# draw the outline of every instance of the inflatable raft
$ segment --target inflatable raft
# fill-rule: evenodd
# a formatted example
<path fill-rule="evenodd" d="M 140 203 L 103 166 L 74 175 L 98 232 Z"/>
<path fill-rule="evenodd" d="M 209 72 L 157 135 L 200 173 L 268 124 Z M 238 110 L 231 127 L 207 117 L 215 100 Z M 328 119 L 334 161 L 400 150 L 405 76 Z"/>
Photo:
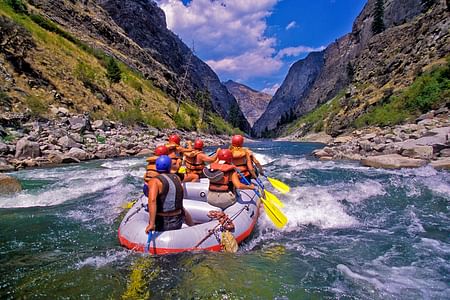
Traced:
<path fill-rule="evenodd" d="M 152 236 L 149 248 L 149 252 L 153 254 L 162 254 L 200 250 L 221 251 L 220 238 L 220 232 L 212 232 L 220 228 L 218 220 L 210 219 L 207 215 L 209 211 L 221 211 L 221 209 L 214 206 L 209 205 L 206 201 L 209 183 L 207 179 L 202 179 L 202 181 L 197 183 L 184 183 L 184 197 L 183 206 L 191 215 L 196 225 L 190 227 L 184 224 L 182 228 L 178 230 L 159 232 L 155 232 Z M 149 217 L 147 206 L 147 198 L 144 196 L 139 199 L 127 213 L 119 226 L 118 234 L 121 245 L 129 249 L 141 252 L 146 251 L 148 236 L 145 232 Z M 232 219 L 235 228 L 232 233 L 239 244 L 252 233 L 258 217 L 260 201 L 253 191 L 249 190 L 243 190 L 238 192 L 237 202 L 223 211 Z"/>

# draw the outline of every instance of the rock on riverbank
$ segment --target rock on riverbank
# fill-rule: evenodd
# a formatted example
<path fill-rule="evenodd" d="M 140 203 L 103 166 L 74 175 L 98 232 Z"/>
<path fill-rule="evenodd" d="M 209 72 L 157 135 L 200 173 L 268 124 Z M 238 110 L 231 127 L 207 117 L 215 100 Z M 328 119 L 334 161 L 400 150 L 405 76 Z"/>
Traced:
<path fill-rule="evenodd" d="M 145 125 L 126 126 L 120 123 L 103 120 L 90 121 L 89 115 L 70 115 L 66 109 L 62 108 L 55 113 L 60 117 L 54 120 L 43 120 L 30 122 L 24 121 L 23 115 L 9 115 L 0 117 L 0 123 L 2 134 L 0 141 L 0 171 L 10 171 L 30 167 L 54 165 L 66 163 L 75 163 L 86 160 L 133 156 L 142 156 L 151 154 L 154 147 L 166 143 L 168 135 L 175 133 L 179 134 L 183 141 L 201 138 L 207 146 L 224 144 L 229 140 L 229 136 L 220 136 L 208 135 L 195 132 L 188 132 L 166 129 L 161 130 Z"/>
<path fill-rule="evenodd" d="M 356 160 L 367 166 L 382 168 L 420 167 L 428 163 L 432 166 L 439 169 L 450 169 L 450 123 L 449 112 L 447 108 L 443 108 L 437 111 L 432 111 L 418 118 L 415 123 L 382 128 L 378 127 L 372 127 L 360 130 L 356 130 L 347 134 L 332 138 L 325 148 L 314 151 L 313 154 L 322 160 L 336 160 L 340 159 L 349 160 Z"/>

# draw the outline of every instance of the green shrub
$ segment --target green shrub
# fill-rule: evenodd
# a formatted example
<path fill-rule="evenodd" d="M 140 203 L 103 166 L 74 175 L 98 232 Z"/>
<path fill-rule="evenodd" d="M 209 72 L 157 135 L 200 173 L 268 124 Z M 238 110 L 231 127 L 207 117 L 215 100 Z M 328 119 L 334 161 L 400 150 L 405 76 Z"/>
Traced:
<path fill-rule="evenodd" d="M 22 1 L 20 0 L 6 0 L 6 3 L 17 13 L 23 14 L 27 14 L 28 13 L 26 4 Z"/>
<path fill-rule="evenodd" d="M 90 67 L 89 65 L 82 61 L 80 61 L 77 65 L 74 71 L 74 76 L 79 80 L 86 86 L 90 86 L 95 82 L 96 78 L 96 74 L 95 70 Z"/>
<path fill-rule="evenodd" d="M 110 57 L 108 60 L 108 62 L 106 68 L 107 69 L 106 76 L 111 83 L 116 83 L 120 82 L 122 74 L 122 72 L 114 58 Z"/>
<path fill-rule="evenodd" d="M 47 105 L 38 97 L 31 95 L 30 95 L 25 98 L 25 103 L 30 110 L 33 117 L 36 117 L 44 115 L 47 111 Z"/>
<path fill-rule="evenodd" d="M 371 110 L 355 120 L 354 125 L 358 128 L 369 125 L 386 126 L 399 124 L 407 120 L 415 117 L 422 113 L 426 112 L 432 109 L 437 108 L 449 99 L 450 91 L 450 63 L 444 66 L 438 67 L 417 77 L 411 85 L 396 95 L 391 96 L 377 105 Z"/>
<path fill-rule="evenodd" d="M 215 114 L 209 114 L 207 118 L 209 122 L 207 122 L 206 126 L 208 132 L 212 134 L 225 134 L 229 135 L 238 134 L 242 134 L 241 130 L 237 128 L 233 128 L 230 124 L 225 121 L 219 116 Z"/>
<path fill-rule="evenodd" d="M 7 135 L 3 137 L 0 137 L 0 140 L 4 142 L 11 142 L 15 140 L 16 138 L 12 135 Z"/>
<path fill-rule="evenodd" d="M 106 140 L 106 137 L 102 136 L 98 134 L 96 136 L 96 141 L 101 144 L 105 144 Z"/>
<path fill-rule="evenodd" d="M 174 116 L 173 119 L 178 129 L 182 129 L 190 131 L 192 131 L 196 129 L 195 126 L 189 117 L 190 116 L 188 116 L 182 112 L 180 112 Z"/>
<path fill-rule="evenodd" d="M 50 20 L 40 15 L 32 14 L 30 16 L 31 20 L 41 27 L 46 30 L 54 33 L 62 37 L 75 44 L 79 44 L 81 42 L 73 36 L 67 32 L 61 29 L 60 27 Z"/>

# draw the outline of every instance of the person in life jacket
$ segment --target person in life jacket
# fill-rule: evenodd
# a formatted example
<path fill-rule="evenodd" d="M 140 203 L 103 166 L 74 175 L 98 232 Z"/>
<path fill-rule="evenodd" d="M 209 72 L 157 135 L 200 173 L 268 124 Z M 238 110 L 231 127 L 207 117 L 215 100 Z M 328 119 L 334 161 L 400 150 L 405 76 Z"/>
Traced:
<path fill-rule="evenodd" d="M 194 147 L 192 151 L 186 152 L 184 154 L 184 161 L 186 168 L 187 173 L 183 181 L 184 182 L 193 182 L 198 181 L 203 174 L 203 170 L 205 166 L 205 163 L 211 163 L 216 161 L 218 152 L 220 151 L 220 147 L 217 151 L 213 156 L 209 156 L 203 152 L 204 144 L 202 140 L 198 139 L 194 142 Z"/>
<path fill-rule="evenodd" d="M 236 171 L 235 167 L 232 163 L 232 152 L 228 149 L 223 149 L 218 152 L 218 162 L 212 163 L 209 167 L 209 169 L 205 168 L 204 172 L 206 176 L 210 181 L 209 189 L 207 198 L 207 202 L 212 205 L 224 209 L 232 205 L 236 202 L 236 189 L 255 189 L 254 184 L 246 185 L 241 182 L 239 176 L 240 176 Z"/>
<path fill-rule="evenodd" d="M 188 148 L 185 148 L 180 145 L 181 141 L 181 139 L 177 134 L 173 134 L 168 137 L 168 142 L 165 146 L 167 147 L 169 152 L 168 155 L 172 160 L 172 166 L 171 173 L 177 173 L 182 163 L 182 155 L 184 152 L 188 152 L 192 150 L 192 144 L 189 140 L 188 143 Z"/>
<path fill-rule="evenodd" d="M 148 203 L 149 219 L 149 223 L 145 229 L 146 234 L 152 231 L 163 231 L 181 229 L 184 217 L 186 224 L 193 225 L 192 219 L 188 213 L 183 209 L 183 188 L 180 178 L 174 174 L 170 174 L 172 163 L 170 157 L 166 155 L 162 155 L 155 161 L 156 169 L 159 175 L 149 180 L 148 184 L 149 188 Z"/>
<path fill-rule="evenodd" d="M 243 147 L 244 139 L 243 135 L 235 135 L 232 137 L 230 149 L 232 153 L 233 159 L 232 157 L 232 162 L 247 179 L 249 182 L 253 178 L 257 178 L 258 174 L 264 175 L 263 169 L 261 164 L 256 158 L 250 149 Z"/>
<path fill-rule="evenodd" d="M 166 146 L 162 145 L 156 147 L 154 151 L 154 155 L 146 159 L 147 163 L 146 172 L 144 175 L 144 181 L 147 182 L 152 178 L 153 178 L 159 175 L 159 174 L 156 169 L 156 160 L 162 155 L 168 155 L 168 150 Z"/>

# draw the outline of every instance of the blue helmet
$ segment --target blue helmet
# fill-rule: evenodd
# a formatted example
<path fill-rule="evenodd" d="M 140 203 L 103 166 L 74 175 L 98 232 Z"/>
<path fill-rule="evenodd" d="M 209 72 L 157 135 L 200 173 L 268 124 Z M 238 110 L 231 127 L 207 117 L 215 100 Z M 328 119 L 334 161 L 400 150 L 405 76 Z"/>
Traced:
<path fill-rule="evenodd" d="M 170 172 L 172 164 L 172 161 L 170 157 L 166 155 L 161 155 L 163 156 L 158 157 L 156 161 L 156 170 L 159 172 L 166 173 Z"/>

